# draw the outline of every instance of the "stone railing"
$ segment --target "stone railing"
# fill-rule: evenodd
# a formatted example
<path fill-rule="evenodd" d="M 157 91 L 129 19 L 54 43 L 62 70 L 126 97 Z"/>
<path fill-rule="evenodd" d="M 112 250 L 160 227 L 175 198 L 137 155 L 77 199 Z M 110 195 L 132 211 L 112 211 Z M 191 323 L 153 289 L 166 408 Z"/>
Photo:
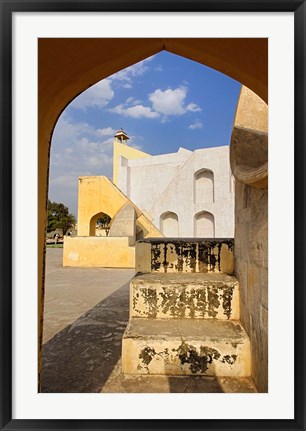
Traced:
<path fill-rule="evenodd" d="M 234 239 L 218 239 L 214 238 L 210 239 L 188 238 L 147 238 L 136 242 L 136 254 L 135 258 L 136 262 L 136 272 L 153 272 L 168 273 L 172 272 L 183 273 L 191 272 L 196 273 L 219 273 L 234 274 L 234 255 L 233 251 L 234 245 Z"/>

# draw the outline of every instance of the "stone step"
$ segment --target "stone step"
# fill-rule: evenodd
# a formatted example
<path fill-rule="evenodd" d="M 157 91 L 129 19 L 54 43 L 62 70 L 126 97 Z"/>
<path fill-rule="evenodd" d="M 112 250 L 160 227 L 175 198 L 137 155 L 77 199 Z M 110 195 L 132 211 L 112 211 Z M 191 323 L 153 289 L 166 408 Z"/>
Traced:
<path fill-rule="evenodd" d="M 233 377 L 245 377 L 251 375 L 250 364 L 250 344 L 249 339 L 239 321 L 197 320 L 186 320 L 144 319 L 139 318 L 130 320 L 123 337 L 122 350 L 122 368 L 124 374 L 177 375 L 199 375 Z"/>
<path fill-rule="evenodd" d="M 193 273 L 183 274 L 169 273 L 165 274 L 153 273 L 139 273 L 131 280 L 130 287 L 130 317 L 141 318 L 176 319 L 198 319 L 209 318 L 225 320 L 239 320 L 240 316 L 239 303 L 239 284 L 237 279 L 233 276 L 222 274 L 205 274 Z"/>

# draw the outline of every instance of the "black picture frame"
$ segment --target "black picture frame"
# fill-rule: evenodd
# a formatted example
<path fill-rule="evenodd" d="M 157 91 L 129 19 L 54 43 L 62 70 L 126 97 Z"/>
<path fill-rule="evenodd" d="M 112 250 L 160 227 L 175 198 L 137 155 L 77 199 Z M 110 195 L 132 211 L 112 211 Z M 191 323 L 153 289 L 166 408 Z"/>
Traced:
<path fill-rule="evenodd" d="M 164 430 L 168 429 L 185 430 L 194 429 L 217 430 L 239 429 L 266 430 L 270 429 L 289 430 L 305 430 L 305 367 L 304 363 L 305 347 L 305 299 L 304 290 L 305 282 L 304 255 L 305 233 L 305 178 L 304 174 L 305 164 L 305 50 L 306 8 L 305 1 L 287 0 L 259 0 L 255 1 L 239 0 L 193 0 L 188 2 L 176 0 L 160 1 L 130 0 L 94 1 L 40 1 L 18 1 L 0 0 L 1 22 L 1 123 L 0 161 L 1 165 L 0 196 L 0 216 L 1 220 L 0 235 L 1 244 L 0 253 L 0 265 L 1 285 L 0 296 L 1 318 L 1 385 L 0 389 L 1 405 L 1 430 L 62 430 L 75 429 L 90 430 L 94 429 L 109 430 Z M 295 77 L 295 124 L 294 128 L 295 140 L 294 160 L 295 168 L 294 210 L 295 272 L 294 316 L 295 326 L 295 376 L 294 380 L 295 416 L 294 420 L 138 420 L 12 420 L 12 250 L 12 34 L 12 17 L 14 12 L 86 12 L 84 11 L 141 12 L 195 12 L 199 11 L 226 12 L 294 12 L 294 28 L 295 38 L 294 55 Z"/>

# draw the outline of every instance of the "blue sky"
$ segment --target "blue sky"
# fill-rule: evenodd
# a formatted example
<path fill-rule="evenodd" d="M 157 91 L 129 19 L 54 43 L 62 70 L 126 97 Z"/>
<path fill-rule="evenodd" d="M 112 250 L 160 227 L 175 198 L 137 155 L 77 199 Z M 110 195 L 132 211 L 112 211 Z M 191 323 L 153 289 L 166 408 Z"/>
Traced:
<path fill-rule="evenodd" d="M 228 145 L 229 141 L 237 102 L 241 86 L 238 82 L 208 67 L 164 51 L 113 75 L 97 83 L 72 101 L 62 114 L 57 123 L 52 138 L 50 167 L 49 200 L 64 203 L 75 216 L 77 216 L 77 195 L 78 177 L 84 175 L 105 175 L 112 179 L 112 157 L 113 137 L 116 131 L 123 127 L 130 138 L 129 145 L 153 155 L 175 152 L 181 147 L 192 150 L 200 148 Z"/>

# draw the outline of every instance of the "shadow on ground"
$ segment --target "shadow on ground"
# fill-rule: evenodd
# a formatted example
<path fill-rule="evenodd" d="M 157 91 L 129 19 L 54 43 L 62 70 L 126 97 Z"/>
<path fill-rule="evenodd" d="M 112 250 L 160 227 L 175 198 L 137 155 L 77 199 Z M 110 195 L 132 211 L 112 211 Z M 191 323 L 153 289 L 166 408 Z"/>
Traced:
<path fill-rule="evenodd" d="M 223 392 L 216 378 L 189 376 L 172 377 L 168 376 L 124 376 L 121 371 L 121 351 L 123 334 L 129 319 L 129 282 L 103 300 L 48 341 L 43 346 L 42 393 L 78 393 L 117 392 L 129 393 L 134 392 L 138 393 L 185 392 Z"/>
<path fill-rule="evenodd" d="M 42 392 L 47 393 L 167 393 L 198 393 L 243 392 L 257 392 L 250 378 L 244 378 L 236 379 L 199 376 L 127 376 L 122 374 L 121 367 L 121 350 L 123 334 L 129 319 L 129 283 L 126 283 L 71 324 L 57 334 L 43 345 Z"/>
<path fill-rule="evenodd" d="M 42 388 L 40 392 L 69 393 L 100 392 L 108 378 L 121 356 L 122 337 L 129 318 L 129 282 L 110 295 L 53 337 L 43 345 Z"/>

